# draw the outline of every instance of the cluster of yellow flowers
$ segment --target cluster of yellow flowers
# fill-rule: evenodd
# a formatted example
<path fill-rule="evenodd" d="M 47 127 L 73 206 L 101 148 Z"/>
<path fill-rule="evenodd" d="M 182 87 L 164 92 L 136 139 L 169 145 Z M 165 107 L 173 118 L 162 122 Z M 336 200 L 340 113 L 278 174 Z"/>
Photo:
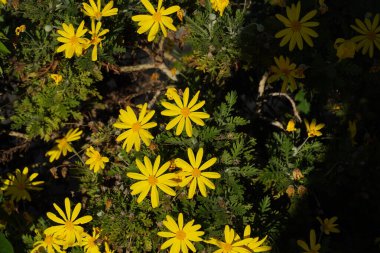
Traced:
<path fill-rule="evenodd" d="M 100 235 L 100 230 L 96 228 L 93 228 L 93 233 L 91 234 L 86 233 L 81 225 L 88 223 L 92 220 L 92 216 L 88 215 L 78 218 L 82 205 L 78 202 L 72 210 L 71 205 L 70 198 L 65 198 L 64 205 L 65 203 L 65 212 L 55 203 L 53 203 L 54 209 L 58 212 L 59 216 L 51 212 L 47 212 L 47 217 L 59 225 L 48 227 L 44 232 L 45 237 L 44 240 L 34 243 L 32 253 L 38 253 L 43 248 L 47 252 L 52 253 L 56 252 L 63 253 L 70 247 L 78 246 L 83 247 L 85 253 L 100 253 L 99 244 L 98 240 Z M 104 241 L 105 253 L 111 253 L 108 243 Z"/>
<path fill-rule="evenodd" d="M 164 101 L 161 104 L 167 109 L 161 112 L 161 115 L 165 116 L 174 117 L 166 126 L 166 130 L 169 130 L 177 126 L 175 134 L 180 135 L 183 131 L 185 129 L 187 136 L 192 137 L 193 131 L 192 122 L 203 127 L 204 123 L 203 119 L 207 119 L 211 116 L 204 112 L 200 112 L 196 111 L 204 106 L 205 101 L 198 102 L 200 91 L 197 92 L 193 98 L 189 101 L 189 88 L 186 88 L 183 94 L 183 98 L 181 98 L 176 90 L 172 88 L 167 91 L 171 94 L 167 97 L 174 100 L 175 104 Z M 119 121 L 114 124 L 114 127 L 122 129 L 129 129 L 117 137 L 116 141 L 120 141 L 124 140 L 123 147 L 127 152 L 131 152 L 133 145 L 138 152 L 141 146 L 141 139 L 145 145 L 149 146 L 153 137 L 147 129 L 157 126 L 157 122 L 149 122 L 155 113 L 155 111 L 151 109 L 148 113 L 146 102 L 142 107 L 137 119 L 137 116 L 130 106 L 127 106 L 126 110 L 120 109 Z"/>
<path fill-rule="evenodd" d="M 308 119 L 307 121 L 305 118 L 305 123 L 306 129 L 308 136 L 308 138 L 314 137 L 318 137 L 322 135 L 322 133 L 318 130 L 320 130 L 325 127 L 325 124 L 321 123 L 317 124 L 316 121 L 316 119 L 313 119 L 309 125 Z M 288 123 L 285 131 L 292 132 L 296 131 L 295 122 L 292 118 Z"/>
<path fill-rule="evenodd" d="M 320 237 L 318 241 L 318 243 L 316 239 L 316 233 L 314 229 L 310 229 L 310 247 L 305 241 L 301 240 L 297 240 L 297 244 L 304 250 L 304 253 L 319 253 L 319 252 L 321 248 L 321 244 L 319 243 L 322 238 L 322 234 Z M 340 230 L 337 228 L 338 224 L 335 224 L 337 217 L 335 216 L 331 218 L 330 219 L 326 218 L 322 221 L 321 217 L 316 217 L 319 222 L 321 226 L 320 227 L 321 232 L 326 235 L 330 235 L 330 233 L 340 233 Z"/>
<path fill-rule="evenodd" d="M 93 46 L 92 51 L 92 55 L 91 57 L 93 61 L 97 61 L 98 50 L 98 46 L 102 47 L 102 40 L 105 40 L 104 35 L 110 31 L 106 29 L 101 30 L 102 22 L 100 21 L 102 17 L 112 16 L 117 14 L 118 10 L 117 8 L 113 8 L 113 1 L 109 1 L 103 9 L 101 9 L 101 0 L 98 0 L 96 5 L 94 0 L 90 0 L 90 5 L 86 3 L 83 3 L 83 13 L 91 18 L 91 31 L 88 32 L 91 36 L 91 39 L 83 38 L 83 36 L 87 33 L 87 29 L 84 28 L 85 21 L 82 21 L 76 31 L 75 30 L 73 25 L 71 24 L 68 25 L 64 23 L 62 25 L 63 30 L 58 30 L 57 33 L 62 36 L 57 38 L 58 41 L 63 43 L 63 45 L 59 46 L 56 51 L 59 52 L 65 52 L 65 58 L 72 58 L 74 54 L 78 57 L 82 55 L 84 50 L 88 49 L 89 47 Z"/>
<path fill-rule="evenodd" d="M 231 228 L 226 224 L 224 232 L 225 241 L 219 240 L 211 237 L 209 240 L 204 240 L 200 237 L 204 235 L 204 231 L 199 231 L 202 225 L 194 224 L 194 219 L 184 224 L 183 214 L 181 212 L 178 216 L 178 223 L 169 215 L 166 216 L 166 220 L 163 221 L 163 225 L 170 231 L 164 231 L 158 232 L 158 235 L 165 238 L 170 238 L 161 245 L 160 249 L 163 250 L 170 247 L 170 253 L 177 253 L 181 252 L 183 253 L 191 251 L 196 253 L 196 250 L 192 242 L 198 242 L 203 241 L 209 244 L 213 244 L 219 248 L 213 253 L 241 253 L 262 252 L 271 250 L 271 247 L 262 245 L 265 241 L 267 237 L 266 237 L 259 241 L 259 237 L 251 238 L 251 229 L 249 225 L 247 225 L 244 231 L 243 239 Z"/>
<path fill-rule="evenodd" d="M 275 15 L 278 20 L 284 24 L 286 28 L 275 34 L 275 38 L 282 38 L 280 45 L 281 47 L 289 43 L 289 50 L 292 51 L 297 44 L 298 49 L 303 50 L 303 40 L 311 47 L 314 45 L 311 37 L 315 38 L 319 35 L 311 28 L 318 26 L 319 22 L 309 21 L 317 14 L 317 10 L 313 10 L 309 12 L 303 17 L 300 20 L 301 4 L 300 0 L 296 5 L 294 4 L 286 7 L 287 18 L 279 13 Z M 360 34 L 348 40 L 341 38 L 336 39 L 334 46 L 337 51 L 336 55 L 340 60 L 354 57 L 356 51 L 362 50 L 362 54 L 368 54 L 372 59 L 375 47 L 380 50 L 380 27 L 379 23 L 380 19 L 380 14 L 376 14 L 371 22 L 370 18 L 365 18 L 364 22 L 358 19 L 355 19 L 356 26 L 351 24 L 351 28 Z"/>

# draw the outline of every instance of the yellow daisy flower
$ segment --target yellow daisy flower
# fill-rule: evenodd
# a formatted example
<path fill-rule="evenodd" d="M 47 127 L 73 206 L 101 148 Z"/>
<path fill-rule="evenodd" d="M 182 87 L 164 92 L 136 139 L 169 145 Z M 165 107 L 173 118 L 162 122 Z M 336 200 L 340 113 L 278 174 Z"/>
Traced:
<path fill-rule="evenodd" d="M 253 238 L 246 238 L 240 241 L 238 236 L 233 229 L 226 225 L 225 228 L 224 232 L 225 240 L 224 242 L 216 239 L 215 238 L 211 238 L 210 240 L 205 241 L 206 243 L 215 245 L 220 248 L 213 253 L 250 253 L 252 252 L 247 248 L 248 243 L 253 240 L 251 239 Z"/>
<path fill-rule="evenodd" d="M 164 101 L 163 100 L 162 104 L 167 110 L 162 111 L 161 114 L 165 116 L 177 116 L 172 120 L 170 121 L 166 127 L 166 130 L 170 130 L 177 125 L 176 131 L 176 135 L 180 135 L 185 127 L 187 136 L 191 137 L 193 132 L 192 127 L 191 120 L 198 125 L 202 126 L 206 125 L 202 119 L 206 119 L 210 117 L 210 115 L 204 112 L 198 112 L 196 111 L 205 105 L 205 100 L 197 103 L 200 91 L 198 91 L 194 97 L 189 102 L 189 88 L 186 88 L 183 94 L 183 101 L 177 93 L 172 93 L 173 99 L 174 97 L 175 104 Z"/>
<path fill-rule="evenodd" d="M 286 28 L 282 30 L 275 34 L 275 38 L 282 38 L 280 45 L 281 47 L 289 43 L 289 50 L 292 51 L 296 44 L 301 51 L 303 48 L 303 39 L 311 47 L 313 47 L 313 42 L 310 37 L 318 37 L 318 34 L 313 30 L 309 27 L 315 27 L 320 24 L 317 22 L 312 22 L 308 20 L 312 19 L 317 13 L 317 10 L 309 11 L 300 21 L 301 2 L 300 4 L 300 0 L 296 5 L 292 4 L 291 7 L 286 7 L 287 18 L 282 15 L 278 14 L 275 15 L 277 19 L 281 21 L 286 27 Z"/>
<path fill-rule="evenodd" d="M 160 237 L 170 238 L 161 245 L 160 249 L 163 250 L 171 246 L 170 253 L 177 253 L 181 252 L 184 253 L 188 253 L 189 249 L 193 252 L 197 252 L 192 242 L 197 242 L 202 241 L 201 237 L 205 232 L 198 230 L 201 229 L 201 225 L 194 225 L 194 219 L 184 225 L 184 221 L 182 212 L 178 216 L 178 223 L 169 215 L 166 216 L 166 220 L 163 221 L 163 225 L 170 231 L 161 231 L 157 233 Z"/>
<path fill-rule="evenodd" d="M 229 0 L 210 0 L 211 4 L 212 4 L 212 8 L 216 11 L 219 11 L 220 12 L 220 16 L 222 16 L 225 9 L 229 4 Z"/>
<path fill-rule="evenodd" d="M 24 25 L 20 25 L 22 26 L 16 27 L 15 32 L 17 36 L 19 36 L 21 32 L 25 32 L 26 28 L 26 26 Z"/>
<path fill-rule="evenodd" d="M 141 140 L 145 143 L 146 147 L 150 145 L 152 139 L 154 138 L 147 129 L 157 126 L 156 122 L 147 122 L 152 118 L 156 111 L 151 110 L 147 113 L 147 103 L 145 103 L 142 108 L 140 113 L 138 119 L 130 106 L 127 106 L 126 111 L 120 108 L 119 122 L 114 123 L 113 126 L 117 128 L 124 129 L 129 129 L 118 136 L 116 140 L 117 141 L 125 140 L 122 146 L 124 149 L 126 146 L 126 151 L 129 152 L 134 145 L 136 149 L 139 152 L 141 144 Z"/>
<path fill-rule="evenodd" d="M 61 82 L 63 78 L 62 75 L 58 74 L 51 74 L 50 77 L 54 80 L 57 85 Z"/>
<path fill-rule="evenodd" d="M 376 46 L 380 51 L 380 26 L 379 24 L 380 14 L 376 14 L 372 22 L 371 22 L 369 18 L 365 18 L 364 22 L 358 19 L 354 19 L 357 26 L 351 24 L 351 28 L 355 30 L 357 32 L 361 34 L 352 38 L 352 41 L 357 43 L 357 50 L 358 52 L 361 48 L 362 50 L 362 54 L 366 54 L 368 52 L 370 57 L 372 58 L 374 53 L 374 46 Z"/>
<path fill-rule="evenodd" d="M 90 165 L 90 170 L 94 170 L 95 174 L 96 173 L 101 169 L 104 169 L 105 165 L 105 163 L 109 162 L 109 158 L 105 157 L 102 157 L 100 153 L 91 146 L 86 150 L 86 154 L 89 158 L 86 162 L 86 164 Z"/>
<path fill-rule="evenodd" d="M 250 225 L 247 225 L 244 230 L 244 239 L 248 239 L 251 238 L 251 240 L 247 242 L 247 247 L 253 251 L 254 252 L 264 252 L 269 251 L 271 250 L 271 246 L 265 246 L 261 245 L 266 241 L 267 237 L 266 235 L 262 240 L 259 240 L 259 237 L 252 238 L 250 237 L 251 233 L 251 229 Z"/>
<path fill-rule="evenodd" d="M 100 235 L 100 230 L 97 228 L 93 228 L 93 232 L 92 235 L 90 235 L 86 233 L 84 233 L 84 237 L 83 237 L 81 246 L 85 248 L 84 249 L 85 253 L 101 253 L 97 244 L 97 241 Z"/>
<path fill-rule="evenodd" d="M 37 253 L 42 252 L 41 249 L 41 247 L 46 251 L 42 251 L 44 252 L 49 253 L 57 253 L 55 252 L 61 253 L 65 253 L 66 251 L 61 250 L 61 247 L 63 244 L 62 240 L 60 240 L 56 237 L 58 236 L 50 235 L 45 235 L 45 239 L 42 241 L 38 241 L 33 244 L 33 248 L 34 247 L 31 252 L 32 253 Z"/>
<path fill-rule="evenodd" d="M 84 29 L 84 21 L 82 21 L 78 28 L 76 32 L 72 24 L 66 25 L 68 24 L 63 23 L 62 26 L 63 30 L 59 30 L 56 32 L 62 36 L 63 37 L 59 37 L 56 39 L 60 42 L 64 43 L 64 44 L 58 47 L 56 51 L 57 53 L 65 51 L 65 58 L 72 58 L 74 54 L 75 53 L 78 57 L 82 55 L 84 49 L 88 43 L 88 39 L 82 37 L 87 31 L 87 29 Z"/>
<path fill-rule="evenodd" d="M 1 3 L 5 5 L 7 2 L 7 0 L 0 0 Z"/>
<path fill-rule="evenodd" d="M 321 123 L 320 124 L 316 124 L 316 120 L 314 118 L 310 124 L 309 124 L 308 120 L 305 119 L 305 123 L 307 132 L 308 133 L 308 137 L 318 137 L 322 135 L 322 134 L 319 130 L 323 128 L 324 128 L 325 124 Z"/>
<path fill-rule="evenodd" d="M 54 214 L 50 212 L 47 213 L 47 217 L 54 222 L 55 222 L 61 225 L 52 226 L 44 230 L 44 234 L 49 235 L 53 235 L 58 237 L 64 241 L 64 248 L 71 247 L 77 242 L 81 245 L 82 239 L 82 234 L 85 230 L 80 225 L 90 222 L 92 220 L 92 216 L 88 215 L 78 218 L 81 208 L 81 203 L 76 204 L 72 212 L 70 201 L 69 198 L 65 198 L 65 207 L 66 215 L 63 211 L 56 203 L 52 203 L 55 209 L 61 217 L 61 218 Z"/>
<path fill-rule="evenodd" d="M 163 174 L 168 170 L 170 166 L 170 161 L 167 162 L 160 167 L 160 155 L 156 158 L 153 167 L 150 159 L 146 156 L 144 156 L 144 165 L 138 158 L 136 161 L 137 166 L 141 173 L 127 173 L 127 176 L 133 179 L 140 180 L 140 181 L 130 186 L 131 191 L 132 190 L 131 194 L 134 195 L 140 194 L 136 202 L 140 204 L 151 190 L 151 203 L 153 208 L 158 207 L 159 203 L 159 195 L 157 187 L 168 195 L 175 196 L 175 191 L 169 187 L 173 187 L 177 184 L 172 180 L 176 175 L 172 173 Z"/>
<path fill-rule="evenodd" d="M 144 33 L 150 30 L 148 36 L 148 41 L 153 41 L 157 34 L 160 28 L 165 37 L 167 37 L 167 31 L 165 27 L 169 28 L 171 30 L 175 31 L 177 30 L 173 23 L 173 19 L 167 16 L 176 12 L 181 9 L 178 5 L 172 6 L 166 9 L 162 5 L 163 0 L 159 0 L 158 3 L 157 12 L 149 1 L 150 0 L 141 0 L 142 3 L 151 15 L 136 15 L 132 17 L 132 20 L 137 22 L 140 27 L 137 31 L 138 35 Z"/>
<path fill-rule="evenodd" d="M 50 162 L 52 162 L 59 159 L 61 154 L 63 154 L 63 156 L 66 156 L 68 152 L 72 152 L 73 148 L 70 144 L 70 142 L 80 139 L 80 135 L 82 134 L 82 130 L 78 131 L 80 130 L 77 128 L 75 129 L 70 129 L 67 133 L 64 138 L 56 140 L 57 146 L 55 147 L 51 150 L 46 153 L 46 156 L 50 156 L 49 161 Z"/>
<path fill-rule="evenodd" d="M 97 51 L 98 44 L 102 49 L 102 40 L 106 39 L 104 38 L 100 38 L 109 32 L 109 29 L 104 29 L 101 31 L 100 31 L 102 24 L 101 22 L 97 22 L 96 27 L 95 24 L 95 20 L 92 20 L 91 25 L 91 30 L 89 33 L 92 35 L 89 45 L 93 45 L 92 56 L 92 61 L 97 61 Z"/>
<path fill-rule="evenodd" d="M 90 0 L 90 5 L 86 3 L 83 3 L 83 7 L 84 9 L 83 11 L 85 15 L 89 16 L 94 19 L 101 20 L 102 17 L 111 16 L 115 15 L 118 13 L 118 9 L 113 7 L 114 2 L 112 1 L 111 1 L 105 5 L 105 6 L 102 11 L 101 8 L 101 0 L 98 0 L 96 5 L 94 1 L 94 0 Z"/>
<path fill-rule="evenodd" d="M 38 173 L 34 173 L 28 176 L 28 171 L 29 173 L 28 167 L 25 167 L 22 172 L 18 169 L 16 169 L 15 174 L 8 173 L 8 179 L 3 180 L 3 185 L 0 189 L 4 191 L 5 196 L 11 196 L 11 201 L 16 200 L 14 201 L 26 200 L 31 201 L 31 197 L 28 190 L 36 190 L 38 191 L 43 189 L 37 186 L 44 183 L 44 181 L 33 181 L 38 175 Z"/>
<path fill-rule="evenodd" d="M 296 130 L 295 125 L 295 121 L 292 119 L 290 119 L 287 125 L 286 130 L 286 131 L 291 132 L 297 131 Z"/>
<path fill-rule="evenodd" d="M 297 84 L 296 83 L 295 78 L 299 79 L 305 77 L 302 69 L 298 68 L 297 67 L 295 63 L 291 63 L 289 58 L 287 57 L 280 56 L 279 58 L 275 57 L 274 56 L 274 60 L 277 66 L 271 66 L 271 76 L 267 79 L 268 83 L 272 83 L 276 81 L 283 80 L 282 85 L 281 92 L 286 92 L 288 86 L 290 83 L 290 90 L 293 91 L 297 88 Z"/>
<path fill-rule="evenodd" d="M 320 223 L 321 225 L 320 230 L 327 235 L 328 235 L 331 233 L 340 233 L 340 230 L 337 228 L 338 224 L 335 224 L 335 223 L 338 218 L 335 216 L 331 218 L 330 219 L 326 218 L 322 221 L 323 220 L 319 217 L 317 217 L 317 219 Z"/>
<path fill-rule="evenodd" d="M 344 40 L 343 38 L 339 38 L 335 40 L 334 47 L 337 51 L 337 53 L 336 54 L 339 59 L 340 60 L 350 58 L 354 58 L 356 47 L 357 46 L 355 42 L 351 40 Z"/>
<path fill-rule="evenodd" d="M 216 179 L 221 177 L 220 173 L 214 172 L 205 172 L 203 171 L 214 165 L 217 160 L 215 157 L 210 159 L 202 165 L 201 164 L 203 156 L 203 148 L 200 148 L 197 153 L 195 158 L 193 151 L 188 147 L 188 156 L 190 164 L 185 161 L 181 159 L 176 159 L 176 165 L 182 169 L 184 178 L 180 184 L 179 183 L 180 187 L 184 187 L 190 183 L 190 186 L 188 194 L 188 198 L 192 199 L 195 193 L 197 185 L 203 197 L 207 197 L 207 193 L 206 186 L 211 189 L 215 189 L 215 186 L 208 178 Z"/>
<path fill-rule="evenodd" d="M 318 253 L 321 247 L 321 245 L 316 243 L 316 234 L 314 229 L 313 229 L 311 230 L 310 231 L 310 248 L 309 246 L 305 241 L 301 240 L 297 240 L 297 244 L 304 250 L 306 251 L 302 253 Z"/>

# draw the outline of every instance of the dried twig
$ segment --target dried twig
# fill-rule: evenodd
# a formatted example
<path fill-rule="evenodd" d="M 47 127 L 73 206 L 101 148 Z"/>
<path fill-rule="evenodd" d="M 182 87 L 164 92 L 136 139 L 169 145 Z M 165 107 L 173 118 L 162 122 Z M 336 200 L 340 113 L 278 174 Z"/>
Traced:
<path fill-rule="evenodd" d="M 270 93 L 269 96 L 280 96 L 284 97 L 289 101 L 291 105 L 293 110 L 293 114 L 296 118 L 298 122 L 302 122 L 301 118 L 298 111 L 295 103 L 293 99 L 286 93 L 278 92 L 274 92 L 276 93 Z"/>
<path fill-rule="evenodd" d="M 265 85 L 269 75 L 268 72 L 265 72 L 261 79 L 259 83 L 258 93 L 258 97 L 261 97 L 263 95 L 265 87 Z"/>

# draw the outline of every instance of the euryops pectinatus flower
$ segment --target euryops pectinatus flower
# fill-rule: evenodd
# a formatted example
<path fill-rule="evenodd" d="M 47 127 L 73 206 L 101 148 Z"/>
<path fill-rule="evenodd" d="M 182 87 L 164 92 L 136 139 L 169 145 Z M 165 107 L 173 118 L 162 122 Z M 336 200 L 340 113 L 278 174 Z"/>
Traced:
<path fill-rule="evenodd" d="M 138 118 L 137 118 L 135 113 L 130 106 L 127 106 L 126 110 L 120 109 L 119 121 L 113 124 L 114 127 L 122 129 L 129 129 L 117 137 L 116 141 L 120 141 L 125 140 L 122 146 L 127 152 L 131 151 L 132 147 L 135 146 L 135 148 L 138 152 L 140 150 L 141 140 L 148 146 L 150 145 L 152 139 L 154 138 L 147 129 L 157 126 L 157 122 L 147 122 L 154 116 L 155 110 L 147 111 L 147 103 L 145 103 L 142 108 Z"/>
<path fill-rule="evenodd" d="M 134 172 L 127 173 L 127 176 L 140 181 L 130 186 L 132 191 L 132 195 L 140 194 L 137 200 L 138 204 L 145 198 L 150 190 L 151 194 L 151 203 L 153 208 L 158 207 L 159 203 L 159 197 L 158 188 L 164 192 L 169 195 L 174 196 L 175 192 L 171 187 L 178 185 L 172 180 L 176 175 L 173 173 L 165 173 L 171 165 L 170 161 L 167 162 L 160 167 L 160 156 L 157 157 L 153 165 L 150 160 L 146 155 L 144 158 L 144 164 L 138 159 L 136 159 L 136 164 L 141 173 L 132 173 Z"/>
<path fill-rule="evenodd" d="M 310 248 L 309 246 L 305 241 L 301 240 L 297 240 L 297 244 L 306 252 L 303 253 L 319 253 L 319 251 L 321 248 L 321 244 L 317 243 L 316 234 L 314 229 L 313 229 L 311 230 L 310 231 Z"/>
<path fill-rule="evenodd" d="M 72 58 L 75 52 L 76 56 L 81 56 L 88 43 L 88 39 L 82 37 L 87 31 L 87 29 L 84 29 L 84 20 L 83 22 L 82 20 L 76 32 L 72 24 L 66 25 L 68 24 L 63 23 L 62 26 L 63 30 L 59 30 L 56 32 L 62 36 L 57 38 L 58 41 L 64 43 L 64 44 L 58 47 L 56 51 L 57 53 L 65 51 L 65 58 Z"/>
<path fill-rule="evenodd" d="M 64 248 L 72 246 L 77 242 L 80 244 L 82 240 L 82 234 L 85 230 L 80 225 L 90 222 L 92 220 L 92 216 L 88 215 L 78 218 L 81 208 L 81 203 L 76 204 L 72 211 L 69 198 L 65 198 L 65 208 L 66 214 L 57 204 L 53 203 L 53 205 L 56 210 L 61 217 L 59 217 L 53 213 L 49 212 L 47 213 L 47 217 L 54 222 L 55 222 L 61 225 L 56 225 L 45 229 L 44 234 L 48 235 L 52 235 L 56 236 L 64 241 Z"/>
<path fill-rule="evenodd" d="M 3 185 L 0 189 L 4 191 L 5 196 L 11 196 L 11 200 L 17 200 L 15 201 L 26 200 L 31 201 L 31 197 L 28 190 L 42 190 L 42 187 L 37 187 L 45 182 L 43 181 L 33 181 L 38 175 L 38 173 L 34 173 L 29 176 L 28 174 L 29 170 L 28 167 L 25 167 L 22 172 L 17 168 L 15 174 L 8 173 L 8 179 L 3 180 Z"/>
<path fill-rule="evenodd" d="M 188 194 L 188 198 L 191 199 L 194 195 L 197 187 L 197 185 L 203 197 L 207 197 L 207 193 L 206 186 L 211 189 L 215 189 L 215 185 L 208 178 L 216 179 L 221 177 L 220 173 L 214 172 L 205 172 L 205 170 L 214 165 L 217 160 L 215 157 L 210 159 L 202 165 L 201 164 L 203 156 L 203 148 L 200 148 L 197 153 L 196 158 L 193 151 L 188 147 L 188 157 L 191 164 L 181 159 L 176 159 L 175 163 L 178 167 L 182 169 L 182 175 L 184 178 L 181 183 L 179 183 L 180 188 L 190 184 Z"/>
<path fill-rule="evenodd" d="M 90 0 L 90 5 L 86 3 L 83 3 L 83 7 L 84 9 L 83 11 L 85 15 L 89 16 L 93 19 L 100 21 L 102 17 L 112 16 L 117 14 L 118 13 L 118 9 L 113 7 L 114 2 L 112 1 L 108 2 L 103 9 L 102 11 L 101 8 L 101 0 L 97 0 L 97 4 L 96 5 L 94 0 Z"/>
<path fill-rule="evenodd" d="M 380 14 L 376 14 L 372 22 L 371 22 L 369 18 L 365 18 L 364 22 L 358 19 L 354 19 L 357 26 L 351 24 L 351 28 L 357 32 L 361 34 L 352 38 L 353 42 L 357 43 L 357 47 L 356 50 L 358 51 L 362 48 L 362 54 L 366 54 L 368 52 L 370 57 L 373 57 L 375 45 L 379 51 L 380 49 L 380 27 L 379 23 L 380 19 Z"/>
<path fill-rule="evenodd" d="M 170 231 L 157 232 L 160 237 L 170 238 L 161 245 L 161 251 L 171 246 L 170 253 L 186 253 L 190 250 L 196 253 L 196 250 L 192 242 L 197 242 L 202 241 L 201 235 L 204 235 L 204 232 L 199 230 L 201 227 L 201 225 L 193 225 L 195 220 L 191 220 L 191 221 L 184 224 L 183 214 L 181 212 L 178 216 L 178 223 L 169 215 L 166 216 L 166 220 L 163 221 L 163 225 Z"/>
<path fill-rule="evenodd" d="M 162 111 L 161 114 L 165 116 L 175 117 L 166 125 L 166 130 L 170 130 L 177 125 L 175 134 L 180 135 L 185 127 L 186 133 L 190 138 L 193 132 L 191 121 L 201 126 L 206 125 L 202 119 L 206 119 L 210 117 L 210 115 L 204 112 L 196 112 L 205 105 L 205 100 L 197 103 L 200 92 L 199 90 L 189 102 L 189 88 L 186 88 L 183 94 L 183 99 L 181 100 L 180 96 L 176 93 L 171 94 L 176 104 L 174 104 L 164 101 L 163 100 L 162 104 L 167 110 Z"/>
<path fill-rule="evenodd" d="M 308 120 L 305 119 L 305 124 L 308 135 L 308 137 L 318 137 L 322 135 L 322 133 L 318 130 L 322 130 L 320 129 L 324 128 L 325 124 L 321 123 L 317 124 L 315 119 L 312 120 L 310 124 L 309 124 Z"/>
<path fill-rule="evenodd" d="M 173 23 L 173 19 L 167 16 L 176 12 L 181 9 L 178 5 L 172 6 L 166 9 L 162 5 L 163 0 L 159 0 L 158 3 L 157 12 L 151 3 L 147 0 L 141 0 L 141 2 L 145 7 L 151 15 L 136 15 L 132 17 L 132 20 L 137 22 L 140 27 L 137 31 L 138 35 L 144 33 L 150 30 L 148 36 L 148 41 L 153 41 L 157 34 L 160 28 L 165 37 L 167 37 L 167 32 L 166 27 L 173 31 L 177 30 Z"/>
<path fill-rule="evenodd" d="M 57 146 L 56 146 L 51 150 L 46 153 L 46 156 L 50 156 L 49 161 L 50 162 L 52 162 L 59 159 L 61 155 L 66 156 L 68 152 L 72 152 L 74 150 L 72 146 L 69 144 L 72 142 L 80 139 L 80 135 L 82 134 L 82 130 L 78 130 L 80 129 L 78 128 L 74 129 L 70 129 L 67 133 L 64 138 L 56 140 Z"/>
<path fill-rule="evenodd" d="M 317 10 L 309 11 L 300 21 L 301 2 L 300 4 L 300 0 L 296 5 L 292 4 L 291 7 L 286 7 L 287 17 L 276 13 L 276 18 L 282 22 L 286 27 L 286 28 L 282 30 L 275 34 L 275 38 L 282 38 L 280 45 L 281 47 L 289 43 L 289 50 L 292 51 L 296 44 L 301 51 L 303 48 L 303 40 L 311 47 L 313 47 L 313 42 L 311 37 L 318 37 L 318 34 L 313 30 L 309 27 L 315 27 L 319 25 L 319 22 L 309 21 L 311 19 L 317 14 Z"/>
<path fill-rule="evenodd" d="M 96 173 L 101 169 L 104 169 L 105 167 L 105 163 L 109 162 L 109 158 L 101 156 L 101 154 L 91 146 L 86 150 L 86 154 L 89 158 L 85 163 L 89 165 L 90 166 L 90 170 L 94 170 L 95 174 Z"/>

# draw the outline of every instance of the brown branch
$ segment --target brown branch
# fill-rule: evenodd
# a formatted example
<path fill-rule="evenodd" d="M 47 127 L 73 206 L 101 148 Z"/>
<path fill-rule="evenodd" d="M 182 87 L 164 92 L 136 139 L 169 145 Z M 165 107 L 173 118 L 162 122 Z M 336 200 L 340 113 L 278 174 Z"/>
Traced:
<path fill-rule="evenodd" d="M 293 110 L 293 114 L 296 118 L 298 122 L 302 122 L 301 118 L 298 111 L 295 103 L 293 99 L 286 93 L 278 92 L 273 93 L 269 94 L 269 96 L 282 96 L 286 98 L 290 103 L 292 107 Z"/>

